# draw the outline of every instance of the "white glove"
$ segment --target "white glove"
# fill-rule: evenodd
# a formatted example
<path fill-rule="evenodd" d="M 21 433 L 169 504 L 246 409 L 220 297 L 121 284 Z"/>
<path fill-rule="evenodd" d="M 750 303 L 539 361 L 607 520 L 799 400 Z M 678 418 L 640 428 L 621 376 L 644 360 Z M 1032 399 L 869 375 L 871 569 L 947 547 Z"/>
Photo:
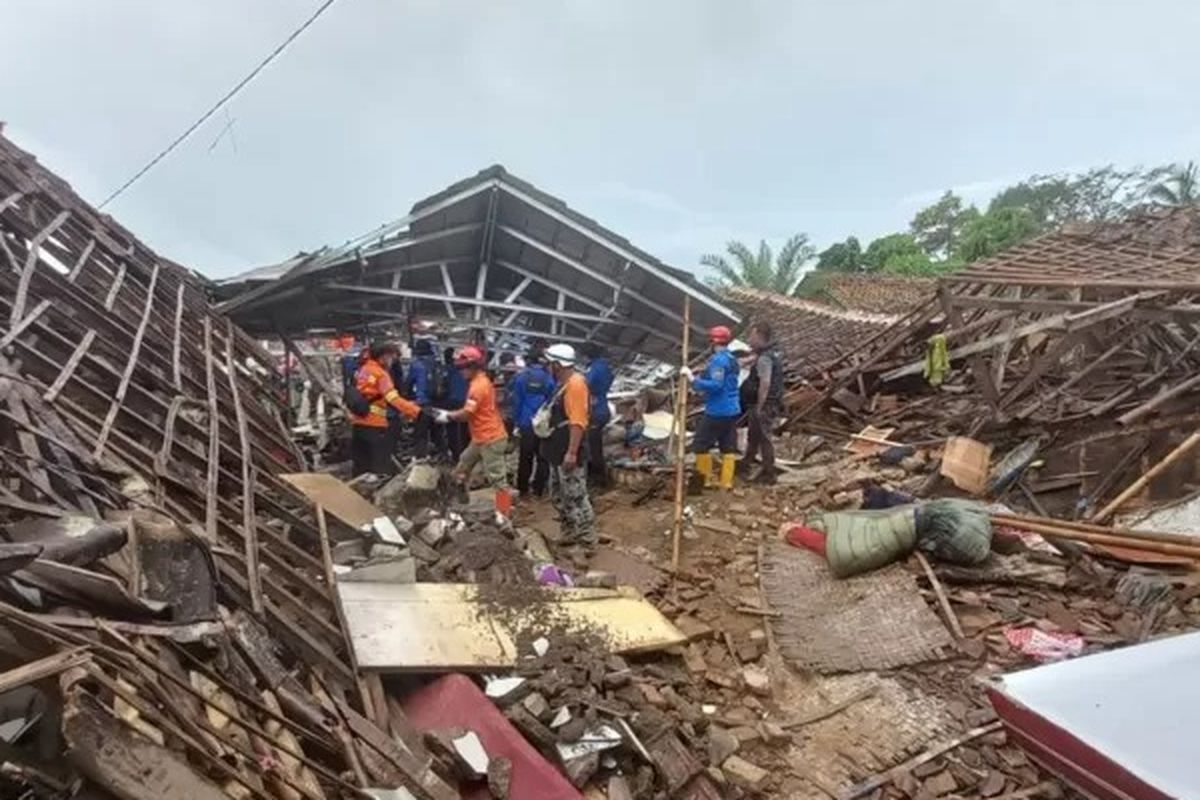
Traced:
<path fill-rule="evenodd" d="M 434 422 L 438 424 L 448 424 L 450 421 L 450 417 L 449 412 L 440 409 L 434 410 Z"/>
<path fill-rule="evenodd" d="M 694 376 L 693 372 L 690 367 L 686 366 L 680 367 L 680 376 L 684 378 L 689 381 L 694 381 Z"/>

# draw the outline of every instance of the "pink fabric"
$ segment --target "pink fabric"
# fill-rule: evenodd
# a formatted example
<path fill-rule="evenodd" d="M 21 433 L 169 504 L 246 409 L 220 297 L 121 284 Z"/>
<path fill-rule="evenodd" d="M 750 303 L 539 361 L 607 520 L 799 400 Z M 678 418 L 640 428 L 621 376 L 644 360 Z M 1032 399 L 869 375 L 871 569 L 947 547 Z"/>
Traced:
<path fill-rule="evenodd" d="M 490 758 L 505 757 L 513 763 L 510 796 L 522 800 L 582 800 L 582 796 L 551 763 L 535 750 L 470 678 L 459 674 L 451 674 L 441 678 L 409 696 L 403 703 L 403 708 L 411 723 L 421 731 L 456 728 L 475 731 Z M 484 783 L 460 786 L 464 800 L 490 800 L 491 794 Z"/>
<path fill-rule="evenodd" d="M 1005 636 L 1010 645 L 1039 661 L 1055 661 L 1080 655 L 1084 648 L 1084 639 L 1077 634 L 1058 631 L 1044 631 L 1027 626 L 1026 628 L 1011 628 L 1005 631 Z"/>

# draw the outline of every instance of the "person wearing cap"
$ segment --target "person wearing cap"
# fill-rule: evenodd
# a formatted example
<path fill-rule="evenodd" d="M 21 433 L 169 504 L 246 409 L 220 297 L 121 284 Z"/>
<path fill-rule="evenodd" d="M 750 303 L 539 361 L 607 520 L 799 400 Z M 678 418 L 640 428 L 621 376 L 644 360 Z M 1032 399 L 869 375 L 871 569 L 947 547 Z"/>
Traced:
<path fill-rule="evenodd" d="M 455 479 L 465 487 L 473 469 L 482 462 L 487 482 L 495 491 L 494 499 L 496 510 L 506 517 L 511 515 L 512 500 L 508 485 L 506 456 L 508 437 L 497 403 L 496 391 L 485 369 L 485 356 L 480 348 L 468 344 L 454 356 L 454 365 L 467 382 L 466 397 L 462 408 L 452 411 L 438 410 L 435 415 L 435 423 L 444 424 L 466 421 L 471 441 L 462 452 L 454 472 Z"/>
<path fill-rule="evenodd" d="M 548 347 L 546 356 L 558 388 L 550 403 L 550 435 L 542 441 L 542 452 L 550 466 L 550 491 L 561 522 L 560 544 L 592 546 L 596 545 L 595 516 L 588 492 L 586 464 L 589 454 L 585 437 L 589 422 L 590 397 L 586 378 L 576 370 L 576 353 L 571 345 L 559 343 Z"/>
<path fill-rule="evenodd" d="M 392 409 L 412 421 L 421 415 L 421 406 L 402 397 L 391 379 L 389 368 L 398 356 L 399 350 L 394 344 L 377 342 L 365 349 L 354 377 L 354 388 L 367 404 L 367 412 L 361 415 L 350 412 L 352 472 L 356 476 L 370 472 L 380 475 L 390 475 L 394 471 L 392 458 L 395 442 L 389 431 L 388 410 Z"/>
<path fill-rule="evenodd" d="M 531 494 L 539 497 L 544 495 L 549 477 L 549 465 L 540 452 L 540 442 L 533 429 L 533 417 L 554 395 L 557 387 L 553 377 L 542 362 L 545 348 L 530 351 L 526 366 L 512 381 L 511 398 L 515 427 L 519 441 L 519 457 L 517 475 L 517 489 L 519 496 L 523 499 Z"/>
<path fill-rule="evenodd" d="M 738 382 L 740 370 L 739 364 L 727 347 L 732 339 L 732 331 L 727 326 L 715 326 L 709 330 L 709 339 L 714 352 L 702 374 L 695 376 L 689 367 L 681 367 L 681 376 L 691 381 L 693 388 L 704 395 L 704 412 L 694 436 L 693 450 L 696 455 L 696 468 L 709 486 L 714 484 L 712 449 L 717 446 L 722 454 L 719 482 L 722 489 L 732 488 L 736 465 L 737 440 L 736 426 L 741 413 Z"/>

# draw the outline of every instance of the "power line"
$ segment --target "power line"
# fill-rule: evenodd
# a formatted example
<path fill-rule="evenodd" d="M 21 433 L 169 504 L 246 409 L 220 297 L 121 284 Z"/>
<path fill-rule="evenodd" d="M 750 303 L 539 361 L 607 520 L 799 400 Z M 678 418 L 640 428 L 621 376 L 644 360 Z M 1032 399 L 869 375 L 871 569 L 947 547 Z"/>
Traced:
<path fill-rule="evenodd" d="M 124 192 L 181 144 L 223 106 L 236 95 L 322 15 L 337 0 L 325 0 L 307 20 L 295 30 L 245 77 L 221 98 L 214 105 L 156 156 L 99 204 L 98 208 L 102 209 Z"/>

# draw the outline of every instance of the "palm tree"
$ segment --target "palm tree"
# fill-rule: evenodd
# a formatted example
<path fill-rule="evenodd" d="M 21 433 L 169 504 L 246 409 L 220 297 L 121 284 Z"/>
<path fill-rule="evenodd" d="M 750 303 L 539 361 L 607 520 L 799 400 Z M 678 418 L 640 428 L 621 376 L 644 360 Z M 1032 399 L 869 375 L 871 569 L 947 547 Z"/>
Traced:
<path fill-rule="evenodd" d="M 1163 204 L 1173 206 L 1187 206 L 1200 204 L 1200 171 L 1195 161 L 1189 161 L 1187 165 L 1175 165 L 1172 169 L 1167 178 L 1150 188 L 1148 195 L 1150 199 Z"/>
<path fill-rule="evenodd" d="M 788 295 L 800 279 L 804 264 L 813 257 L 815 250 L 809 243 L 807 234 L 796 234 L 789 238 L 776 257 L 771 248 L 765 241 L 761 241 L 757 255 L 741 241 L 728 241 L 726 250 L 730 258 L 714 254 L 702 255 L 700 264 L 711 269 L 717 274 L 711 282 L 718 287 L 734 286 L 752 288 Z"/>

